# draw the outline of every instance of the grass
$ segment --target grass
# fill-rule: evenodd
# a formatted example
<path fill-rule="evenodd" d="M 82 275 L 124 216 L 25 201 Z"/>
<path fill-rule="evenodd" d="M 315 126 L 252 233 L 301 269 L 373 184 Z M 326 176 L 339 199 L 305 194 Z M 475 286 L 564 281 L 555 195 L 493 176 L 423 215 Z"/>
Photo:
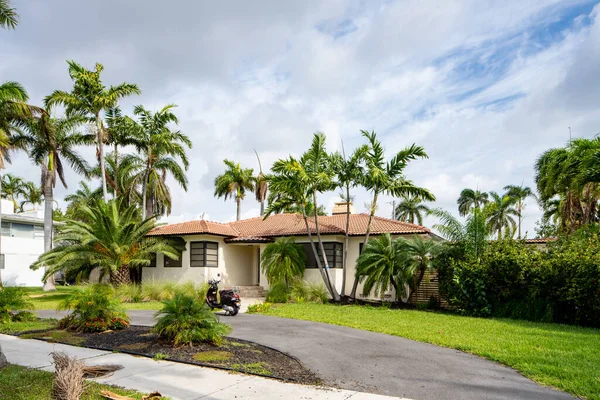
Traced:
<path fill-rule="evenodd" d="M 164 360 L 168 358 L 168 355 L 164 353 L 156 353 L 153 357 L 152 359 L 156 361 Z"/>
<path fill-rule="evenodd" d="M 250 373 L 257 374 L 267 375 L 268 376 L 273 374 L 269 369 L 265 368 L 265 363 L 261 362 L 256 363 L 238 364 L 231 364 L 231 368 L 237 371 Z"/>
<path fill-rule="evenodd" d="M 84 338 L 78 336 L 71 332 L 64 330 L 54 330 L 49 332 L 37 333 L 24 334 L 19 337 L 26 339 L 44 338 L 50 342 L 58 342 L 67 344 L 75 346 L 79 346 L 83 344 L 85 340 Z"/>
<path fill-rule="evenodd" d="M 53 373 L 31 369 L 15 365 L 8 365 L 0 374 L 0 399 L 23 400 L 50 400 L 53 377 Z M 124 396 L 128 396 L 137 399 L 141 399 L 144 394 L 107 385 L 100 384 L 93 382 L 88 382 L 84 394 L 80 400 L 107 400 L 99 394 L 101 390 L 109 390 Z"/>
<path fill-rule="evenodd" d="M 207 351 L 203 352 L 196 353 L 193 357 L 193 359 L 200 362 L 213 362 L 226 361 L 233 357 L 233 353 L 225 351 Z"/>
<path fill-rule="evenodd" d="M 300 304 L 287 304 L 269 309 L 265 314 L 289 318 L 321 322 L 394 335 L 468 352 L 510 366 L 538 383 L 555 387 L 577 396 L 600 400 L 600 330 L 572 326 L 503 319 L 487 319 L 413 310 L 398 310 L 361 306 L 345 306 L 304 303 Z"/>
<path fill-rule="evenodd" d="M 12 322 L 4 324 L 0 324 L 0 333 L 5 334 L 13 334 L 28 331 L 35 330 L 39 330 L 52 329 L 57 327 L 58 323 L 56 320 L 50 319 L 39 319 L 34 321 L 16 322 Z"/>

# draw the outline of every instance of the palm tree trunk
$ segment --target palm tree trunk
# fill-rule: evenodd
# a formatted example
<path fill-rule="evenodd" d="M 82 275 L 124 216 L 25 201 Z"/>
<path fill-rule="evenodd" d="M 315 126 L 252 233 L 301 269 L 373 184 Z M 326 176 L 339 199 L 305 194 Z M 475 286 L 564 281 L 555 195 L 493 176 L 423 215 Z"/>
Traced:
<path fill-rule="evenodd" d="M 260 216 L 263 216 L 264 214 L 264 198 L 261 197 L 260 206 Z"/>
<path fill-rule="evenodd" d="M 147 217 L 147 189 L 150 170 L 151 149 L 149 149 L 148 152 L 147 157 L 148 157 L 147 161 L 146 170 L 144 174 L 144 176 L 142 184 L 142 219 L 146 219 Z"/>
<path fill-rule="evenodd" d="M 320 232 L 318 221 L 318 211 L 317 202 L 316 191 L 313 191 L 314 212 L 315 224 L 316 229 L 317 237 L 322 255 L 323 260 L 325 267 L 325 274 L 332 290 L 332 297 L 334 301 L 339 302 L 339 294 L 338 294 L 334 284 L 332 284 L 331 279 L 329 273 L 329 267 L 326 253 L 325 252 L 323 243 Z"/>
<path fill-rule="evenodd" d="M 47 171 L 46 176 L 43 183 L 44 187 L 44 207 L 45 205 L 44 214 L 44 252 L 49 252 L 52 248 L 53 217 L 52 213 L 53 211 L 53 191 L 52 182 L 50 178 L 51 171 Z M 43 291 L 56 291 L 54 275 L 46 277 L 43 287 Z"/>
<path fill-rule="evenodd" d="M 238 196 L 236 196 L 236 209 L 237 207 L 236 215 L 236 219 L 238 222 L 241 218 L 241 198 Z"/>
<path fill-rule="evenodd" d="M 118 168 L 118 145 L 116 142 L 114 145 L 114 183 L 115 187 L 114 192 L 114 198 L 116 198 L 118 194 L 119 190 Z"/>
<path fill-rule="evenodd" d="M 342 265 L 343 275 L 341 291 L 341 296 L 345 297 L 346 276 L 347 266 L 347 258 L 349 239 L 349 234 L 350 212 L 350 186 L 348 182 L 346 185 L 346 220 L 345 233 L 344 244 Z"/>
<path fill-rule="evenodd" d="M 1 201 L 2 195 L 1 197 L 2 191 L 2 169 L 0 166 L 0 228 L 1 226 L 1 216 L 2 210 L 1 205 Z M 5 264 L 5 256 L 3 254 L 1 248 L 2 235 L 1 234 L 1 227 L 0 229 L 0 256 L 4 259 L 1 261 Z M 2 269 L 0 269 L 0 291 L 2 287 L 2 279 L 1 275 Z M 5 265 L 2 265 L 2 267 L 5 267 Z"/>
<path fill-rule="evenodd" d="M 393 277 L 390 277 L 390 283 L 393 288 L 394 288 L 395 296 L 395 301 L 397 302 L 399 298 L 399 295 L 398 288 L 395 281 L 394 281 Z M 383 292 L 382 295 L 383 297 Z"/>
<path fill-rule="evenodd" d="M 97 142 L 99 154 L 99 161 L 101 173 L 102 188 L 103 194 L 103 198 L 104 202 L 108 202 L 108 193 L 107 188 L 106 175 L 105 177 L 106 172 L 104 156 L 104 137 L 101 120 L 99 115 L 97 113 L 96 117 L 97 133 Z"/>
<path fill-rule="evenodd" d="M 110 284 L 116 287 L 123 285 L 127 285 L 131 283 L 130 270 L 128 265 L 122 265 L 117 271 L 113 272 L 111 270 L 110 277 Z"/>
<path fill-rule="evenodd" d="M 363 250 L 367 243 L 369 239 L 371 226 L 374 215 L 376 209 L 376 205 L 378 197 L 378 189 L 376 186 L 374 193 L 373 201 L 371 207 L 368 224 L 366 230 L 365 239 L 363 243 Z M 359 281 L 358 276 L 355 276 L 354 282 L 350 296 L 353 300 L 356 298 L 356 292 Z"/>

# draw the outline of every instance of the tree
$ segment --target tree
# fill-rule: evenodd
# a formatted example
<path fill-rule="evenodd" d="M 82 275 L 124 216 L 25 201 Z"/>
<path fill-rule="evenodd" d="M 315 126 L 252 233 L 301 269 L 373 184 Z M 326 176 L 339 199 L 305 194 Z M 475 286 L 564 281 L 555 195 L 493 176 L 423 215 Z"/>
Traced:
<path fill-rule="evenodd" d="M 394 288 L 396 301 L 403 295 L 405 295 L 405 285 L 410 281 L 413 276 L 415 271 L 413 263 L 409 262 L 406 251 L 403 250 L 404 242 L 392 240 L 391 234 L 385 233 L 367 243 L 357 260 L 356 273 L 360 283 L 364 281 L 362 296 L 368 296 L 373 290 L 376 296 L 383 296 L 390 286 Z"/>
<path fill-rule="evenodd" d="M 78 189 L 73 193 L 65 196 L 64 201 L 69 203 L 65 212 L 66 219 L 82 220 L 85 215 L 80 212 L 81 208 L 96 202 L 102 198 L 101 188 L 95 191 L 84 181 L 80 181 Z"/>
<path fill-rule="evenodd" d="M 432 260 L 438 255 L 441 250 L 441 245 L 436 241 L 432 239 L 426 239 L 416 236 L 408 241 L 399 237 L 398 241 L 402 251 L 406 252 L 408 262 L 412 264 L 411 268 L 419 273 L 418 277 L 413 276 L 411 284 L 411 291 L 407 302 L 409 302 L 420 286 L 424 277 L 425 272 L 434 270 Z"/>
<path fill-rule="evenodd" d="M 64 187 L 68 188 L 65 177 L 63 164 L 65 160 L 77 173 L 87 175 L 90 166 L 78 153 L 75 147 L 89 143 L 89 139 L 85 136 L 76 131 L 84 121 L 81 117 L 69 117 L 61 119 L 51 118 L 47 112 L 37 118 L 28 120 L 24 125 L 24 131 L 12 138 L 15 146 L 26 150 L 33 163 L 41 167 L 41 180 L 45 206 L 44 215 L 44 251 L 48 252 L 52 247 L 54 190 L 58 177 Z M 53 275 L 48 275 L 43 287 L 44 291 L 55 290 Z"/>
<path fill-rule="evenodd" d="M 245 198 L 246 190 L 254 190 L 254 186 L 253 169 L 245 169 L 238 163 L 225 159 L 224 162 L 227 168 L 224 173 L 216 177 L 214 181 L 215 190 L 214 195 L 218 198 L 223 197 L 225 201 L 230 197 L 235 199 L 237 208 L 236 217 L 237 221 L 241 219 L 241 201 Z"/>
<path fill-rule="evenodd" d="M 45 98 L 45 105 L 48 110 L 57 105 L 63 105 L 66 109 L 67 116 L 81 116 L 94 123 L 96 128 L 96 140 L 97 156 L 101 170 L 105 172 L 104 143 L 108 140 L 102 121 L 102 113 L 117 105 L 119 99 L 135 94 L 141 93 L 137 85 L 125 83 L 115 86 L 106 87 L 101 81 L 100 76 L 104 68 L 102 64 L 96 63 L 94 71 L 88 70 L 74 61 L 67 61 L 69 68 L 69 75 L 74 84 L 71 92 L 57 90 Z M 107 183 L 105 173 L 101 177 L 104 202 L 108 201 Z"/>
<path fill-rule="evenodd" d="M 490 238 L 490 232 L 487 227 L 485 214 L 478 208 L 473 208 L 468 215 L 464 224 L 447 211 L 440 209 L 431 210 L 431 214 L 439 218 L 440 222 L 432 227 L 439 232 L 442 237 L 448 241 L 451 246 L 459 247 L 463 253 L 468 254 L 475 258 L 479 258 L 482 254 Z"/>
<path fill-rule="evenodd" d="M 413 224 L 416 223 L 422 226 L 423 222 L 423 214 L 428 214 L 430 210 L 428 206 L 425 205 L 419 197 L 413 196 L 402 196 L 400 202 L 396 206 L 394 211 L 394 215 L 395 219 Z"/>
<path fill-rule="evenodd" d="M 381 193 L 398 197 L 407 196 L 417 196 L 424 200 L 431 201 L 435 201 L 435 197 L 429 190 L 417 186 L 411 181 L 406 179 L 403 173 L 409 162 L 418 158 L 427 158 L 428 156 L 423 147 L 414 144 L 400 151 L 388 162 L 385 161 L 385 150 L 380 141 L 378 140 L 375 132 L 368 132 L 363 130 L 361 132 L 368 142 L 368 150 L 365 156 L 365 173 L 361 181 L 361 185 L 373 195 L 370 207 L 370 213 L 364 241 L 364 247 L 368 243 L 372 221 L 377 207 L 378 198 Z M 355 298 L 358 281 L 356 276 L 350 297 Z"/>
<path fill-rule="evenodd" d="M 10 0 L 0 0 L 0 27 L 7 29 L 15 29 L 17 25 L 19 21 L 18 13 L 17 15 L 15 8 L 10 8 Z"/>
<path fill-rule="evenodd" d="M 525 206 L 524 202 L 528 197 L 532 197 L 537 200 L 537 199 L 531 188 L 523 186 L 524 185 L 519 186 L 513 185 L 508 185 L 503 188 L 507 191 L 506 194 L 516 202 L 516 210 L 518 213 L 518 239 L 522 239 L 521 233 L 522 213 Z"/>
<path fill-rule="evenodd" d="M 107 128 L 108 138 L 107 143 L 113 145 L 113 152 L 110 158 L 112 165 L 111 164 L 113 175 L 109 174 L 106 170 L 107 180 L 113 188 L 115 198 L 119 193 L 120 189 L 119 160 L 119 147 L 131 145 L 135 146 L 138 142 L 135 136 L 135 128 L 130 124 L 128 119 L 123 116 L 119 107 L 114 107 L 107 110 L 105 117 Z M 106 169 L 110 168 L 107 164 Z"/>
<path fill-rule="evenodd" d="M 23 186 L 22 195 L 24 200 L 20 204 L 19 209 L 20 207 L 20 212 L 24 212 L 26 208 L 24 208 L 26 204 L 30 204 L 34 207 L 43 203 L 43 192 L 41 187 L 39 187 L 32 182 L 25 182 Z"/>
<path fill-rule="evenodd" d="M 487 203 L 484 211 L 487 217 L 488 229 L 492 232 L 497 232 L 499 241 L 503 238 L 503 230 L 506 237 L 512 237 L 517 228 L 517 224 L 513 217 L 520 215 L 515 207 L 515 200 L 506 194 L 504 195 L 500 195 L 495 192 L 490 192 L 491 201 Z"/>
<path fill-rule="evenodd" d="M 45 278 L 59 271 L 71 272 L 87 268 L 90 266 L 100 268 L 102 276 L 108 275 L 111 284 L 117 286 L 130 283 L 130 268 L 150 265 L 152 257 L 157 253 L 162 253 L 171 258 L 178 259 L 181 252 L 166 238 L 147 235 L 156 225 L 154 216 L 141 221 L 136 206 L 120 207 L 120 202 L 117 198 L 108 202 L 96 201 L 91 206 L 83 205 L 80 211 L 86 215 L 85 221 L 67 220 L 56 238 L 58 246 L 40 256 L 32 266 L 34 270 L 46 265 Z"/>
<path fill-rule="evenodd" d="M 254 182 L 256 199 L 260 204 L 260 215 L 263 216 L 264 214 L 264 205 L 267 198 L 268 188 L 268 183 L 265 174 L 263 174 L 262 165 L 258 156 L 258 154 L 255 149 L 255 153 L 259 164 L 259 173 L 255 179 L 255 184 Z"/>
<path fill-rule="evenodd" d="M 306 264 L 306 258 L 303 247 L 295 242 L 293 237 L 279 238 L 274 242 L 267 245 L 261 256 L 261 263 L 263 271 L 270 285 L 281 283 L 289 287 L 293 280 L 303 277 Z"/>
<path fill-rule="evenodd" d="M 477 190 L 467 188 L 462 190 L 459 197 L 457 201 L 459 213 L 460 216 L 467 216 L 473 207 L 479 209 L 483 206 L 488 202 L 488 193 Z"/>
<path fill-rule="evenodd" d="M 22 178 L 21 178 L 8 173 L 2 176 L 2 198 L 10 200 L 13 204 L 13 213 L 18 212 L 19 207 L 18 198 L 23 195 L 23 192 L 25 183 Z"/>

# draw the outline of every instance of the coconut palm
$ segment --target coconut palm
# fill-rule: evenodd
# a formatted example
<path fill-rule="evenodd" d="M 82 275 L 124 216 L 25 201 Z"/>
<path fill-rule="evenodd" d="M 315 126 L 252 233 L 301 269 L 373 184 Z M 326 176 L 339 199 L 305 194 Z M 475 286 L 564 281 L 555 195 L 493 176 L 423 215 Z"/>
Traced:
<path fill-rule="evenodd" d="M 424 277 L 425 273 L 433 271 L 433 260 L 440 252 L 442 248 L 440 243 L 430 238 L 426 239 L 416 236 L 408 241 L 399 237 L 399 245 L 402 249 L 407 254 L 408 262 L 411 263 L 414 270 L 419 272 L 418 276 L 413 276 L 411 284 L 411 291 L 407 302 L 409 302 L 420 286 Z"/>
<path fill-rule="evenodd" d="M 413 196 L 402 196 L 400 202 L 396 206 L 394 211 L 394 215 L 395 219 L 413 224 L 416 223 L 422 226 L 423 222 L 423 214 L 427 215 L 430 211 L 429 207 L 425 205 L 419 197 Z"/>
<path fill-rule="evenodd" d="M 259 165 L 259 173 L 255 179 L 254 185 L 255 187 L 255 193 L 256 199 L 260 204 L 260 215 L 263 216 L 264 214 L 264 205 L 267 198 L 268 188 L 268 183 L 265 174 L 263 174 L 262 165 L 259 158 L 258 154 L 255 149 L 255 151 Z"/>
<path fill-rule="evenodd" d="M 405 286 L 413 277 L 415 270 L 414 264 L 410 262 L 406 251 L 403 250 L 404 242 L 392 240 L 391 234 L 385 233 L 367 243 L 357 260 L 356 269 L 356 274 L 360 282 L 364 282 L 362 294 L 367 297 L 373 290 L 375 296 L 383 296 L 390 287 L 394 287 L 396 301 L 402 296 L 406 294 Z"/>
<path fill-rule="evenodd" d="M 15 29 L 17 24 L 18 24 L 19 18 L 16 12 L 15 8 L 10 8 L 10 0 L 0 0 L 0 27 L 7 29 Z"/>
<path fill-rule="evenodd" d="M 64 187 L 68 188 L 65 177 L 64 162 L 68 163 L 76 173 L 87 175 L 90 167 L 75 149 L 79 146 L 89 144 L 89 138 L 85 135 L 80 134 L 77 130 L 85 121 L 80 117 L 70 117 L 59 119 L 51 118 L 48 113 L 43 113 L 39 118 L 31 119 L 25 122 L 23 131 L 12 138 L 15 146 L 26 150 L 32 162 L 41 167 L 41 180 L 45 206 L 44 215 L 44 251 L 48 252 L 52 247 L 54 190 L 58 177 Z M 43 291 L 55 290 L 53 276 L 49 275 L 44 283 Z"/>
<path fill-rule="evenodd" d="M 223 161 L 227 167 L 224 173 L 216 177 L 214 181 L 215 190 L 214 195 L 218 198 L 223 197 L 225 201 L 230 197 L 234 198 L 236 202 L 236 219 L 241 220 L 241 201 L 245 198 L 246 190 L 254 190 L 254 184 L 255 180 L 253 176 L 253 169 L 245 169 L 238 163 L 225 159 Z"/>
<path fill-rule="evenodd" d="M 18 198 L 22 196 L 25 184 L 22 178 L 13 175 L 9 173 L 2 176 L 2 198 L 10 200 L 13 204 L 13 213 L 18 212 L 19 207 Z"/>
<path fill-rule="evenodd" d="M 26 204 L 31 204 L 31 206 L 35 208 L 36 205 L 41 205 L 43 202 L 43 192 L 41 187 L 39 187 L 32 182 L 25 182 L 23 186 L 22 195 L 24 199 L 20 204 L 20 211 L 24 213 Z"/>
<path fill-rule="evenodd" d="M 104 68 L 102 64 L 96 63 L 94 70 L 88 70 L 74 61 L 67 61 L 69 68 L 69 75 L 74 84 L 71 92 L 57 90 L 45 98 L 45 105 L 48 110 L 57 105 L 64 105 L 68 116 L 81 116 L 95 124 L 97 157 L 102 171 L 105 171 L 104 143 L 108 140 L 102 121 L 102 114 L 111 108 L 117 105 L 118 100 L 131 95 L 141 93 L 136 84 L 123 83 L 119 85 L 107 87 L 102 83 L 100 75 Z M 101 177 L 103 196 L 104 201 L 108 201 L 107 183 L 105 173 Z"/>
<path fill-rule="evenodd" d="M 518 213 L 518 239 L 521 239 L 521 230 L 522 216 L 523 210 L 525 206 L 524 202 L 528 197 L 532 197 L 537 200 L 537 198 L 531 189 L 531 188 L 524 186 L 508 185 L 504 187 L 508 196 L 516 201 L 516 209 Z"/>
<path fill-rule="evenodd" d="M 487 203 L 484 211 L 487 217 L 487 225 L 490 232 L 497 232 L 497 236 L 498 240 L 503 239 L 503 231 L 504 233 L 504 237 L 512 237 L 517 228 L 517 223 L 513 217 L 520 215 L 515 207 L 515 200 L 506 194 L 505 195 L 501 195 L 495 192 L 490 192 L 491 201 Z"/>
<path fill-rule="evenodd" d="M 162 253 L 171 258 L 178 259 L 181 252 L 169 241 L 161 237 L 147 236 L 150 231 L 156 227 L 155 217 L 140 220 L 136 206 L 120 207 L 120 200 L 116 199 L 108 202 L 96 201 L 91 206 L 83 205 L 80 210 L 85 216 L 84 221 L 66 220 L 56 239 L 57 246 L 44 254 L 31 266 L 33 270 L 46 265 L 45 279 L 59 271 L 73 272 L 93 266 L 100 269 L 102 277 L 108 275 L 110 283 L 116 286 L 130 283 L 130 268 L 150 265 L 153 256 L 157 253 Z"/>
<path fill-rule="evenodd" d="M 274 242 L 267 245 L 261 255 L 261 263 L 263 271 L 271 286 L 276 284 L 281 283 L 289 287 L 293 280 L 303 277 L 306 264 L 306 258 L 304 248 L 300 245 L 295 243 L 295 239 L 291 236 L 286 238 L 279 238 Z"/>
<path fill-rule="evenodd" d="M 406 179 L 404 175 L 404 171 L 410 161 L 428 157 L 423 147 L 414 144 L 400 151 L 389 161 L 385 162 L 385 149 L 377 137 L 375 132 L 368 132 L 363 130 L 361 132 L 368 142 L 368 150 L 365 156 L 365 173 L 361 181 L 361 185 L 373 195 L 370 205 L 370 213 L 364 241 L 364 245 L 368 244 L 372 222 L 377 206 L 378 198 L 380 194 L 385 194 L 397 197 L 408 196 L 417 196 L 426 201 L 435 201 L 435 197 L 429 190 L 417 186 L 411 181 Z M 351 299 L 355 297 L 359 279 L 355 278 L 351 294 Z"/>
<path fill-rule="evenodd" d="M 458 199 L 457 202 L 460 216 L 467 216 L 473 207 L 479 209 L 483 206 L 488 202 L 488 193 L 477 190 L 467 188 L 462 190 Z"/>

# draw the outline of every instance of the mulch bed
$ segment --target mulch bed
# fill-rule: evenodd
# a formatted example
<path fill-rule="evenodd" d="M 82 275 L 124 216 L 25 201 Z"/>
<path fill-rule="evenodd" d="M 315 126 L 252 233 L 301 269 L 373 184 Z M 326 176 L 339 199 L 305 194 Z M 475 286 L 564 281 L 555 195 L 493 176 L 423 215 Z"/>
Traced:
<path fill-rule="evenodd" d="M 283 353 L 255 343 L 227 337 L 222 347 L 204 343 L 196 344 L 192 347 L 188 346 L 175 347 L 170 343 L 162 340 L 154 333 L 150 327 L 132 326 L 127 329 L 97 333 L 71 333 L 72 338 L 82 342 L 81 346 L 90 347 L 135 354 L 205 366 L 230 369 L 242 372 L 261 375 L 306 384 L 318 384 L 319 380 L 317 376 L 305 367 L 296 359 Z M 48 332 L 30 335 L 44 339 L 48 339 Z M 63 342 L 59 336 L 55 341 Z"/>

